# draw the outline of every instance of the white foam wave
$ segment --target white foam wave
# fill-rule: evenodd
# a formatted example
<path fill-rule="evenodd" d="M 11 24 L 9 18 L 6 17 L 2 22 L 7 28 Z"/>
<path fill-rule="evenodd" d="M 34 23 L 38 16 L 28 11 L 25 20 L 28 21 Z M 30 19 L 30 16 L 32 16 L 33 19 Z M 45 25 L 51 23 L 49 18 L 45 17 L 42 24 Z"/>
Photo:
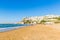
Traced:
<path fill-rule="evenodd" d="M 9 27 L 7 28 L 0 28 L 0 32 L 3 32 L 13 30 L 21 27 Z"/>

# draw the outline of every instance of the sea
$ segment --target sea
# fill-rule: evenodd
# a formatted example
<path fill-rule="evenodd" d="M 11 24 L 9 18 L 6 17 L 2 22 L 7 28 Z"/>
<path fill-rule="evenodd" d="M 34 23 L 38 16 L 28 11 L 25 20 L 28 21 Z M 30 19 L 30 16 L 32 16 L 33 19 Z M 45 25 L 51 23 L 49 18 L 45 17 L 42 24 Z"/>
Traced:
<path fill-rule="evenodd" d="M 29 24 L 0 24 L 0 32 L 4 32 L 14 30 L 22 27 L 29 26 L 31 25 Z"/>

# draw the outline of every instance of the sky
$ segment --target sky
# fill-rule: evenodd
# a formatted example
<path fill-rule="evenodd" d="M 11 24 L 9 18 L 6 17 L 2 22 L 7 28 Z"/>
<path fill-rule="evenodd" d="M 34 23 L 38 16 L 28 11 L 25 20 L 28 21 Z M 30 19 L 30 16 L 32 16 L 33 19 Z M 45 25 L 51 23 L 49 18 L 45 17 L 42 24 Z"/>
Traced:
<path fill-rule="evenodd" d="M 21 21 L 23 17 L 37 16 L 52 15 L 50 14 L 55 15 L 60 15 L 60 0 L 0 0 L 0 23 L 16 23 L 20 21 L 20 19 Z"/>

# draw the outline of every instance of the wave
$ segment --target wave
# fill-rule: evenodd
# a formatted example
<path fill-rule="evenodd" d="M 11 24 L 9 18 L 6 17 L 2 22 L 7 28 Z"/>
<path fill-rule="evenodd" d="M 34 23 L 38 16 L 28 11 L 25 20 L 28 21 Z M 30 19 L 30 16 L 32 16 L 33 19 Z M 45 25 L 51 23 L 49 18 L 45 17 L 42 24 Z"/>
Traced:
<path fill-rule="evenodd" d="M 19 26 L 17 27 L 10 27 L 4 28 L 0 28 L 0 32 L 4 32 L 12 30 L 17 29 L 21 27 L 22 27 L 24 26 Z"/>
<path fill-rule="evenodd" d="M 0 24 L 0 32 L 3 32 L 12 30 L 17 29 L 21 27 L 30 26 L 30 24 Z"/>

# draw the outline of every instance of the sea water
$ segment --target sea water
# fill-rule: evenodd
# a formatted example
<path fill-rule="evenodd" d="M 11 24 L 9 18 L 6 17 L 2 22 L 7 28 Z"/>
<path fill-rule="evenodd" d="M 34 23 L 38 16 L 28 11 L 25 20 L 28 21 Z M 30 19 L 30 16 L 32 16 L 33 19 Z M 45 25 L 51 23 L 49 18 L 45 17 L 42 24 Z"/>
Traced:
<path fill-rule="evenodd" d="M 16 29 L 22 27 L 29 26 L 29 24 L 0 24 L 0 32 L 10 31 L 11 30 Z"/>

